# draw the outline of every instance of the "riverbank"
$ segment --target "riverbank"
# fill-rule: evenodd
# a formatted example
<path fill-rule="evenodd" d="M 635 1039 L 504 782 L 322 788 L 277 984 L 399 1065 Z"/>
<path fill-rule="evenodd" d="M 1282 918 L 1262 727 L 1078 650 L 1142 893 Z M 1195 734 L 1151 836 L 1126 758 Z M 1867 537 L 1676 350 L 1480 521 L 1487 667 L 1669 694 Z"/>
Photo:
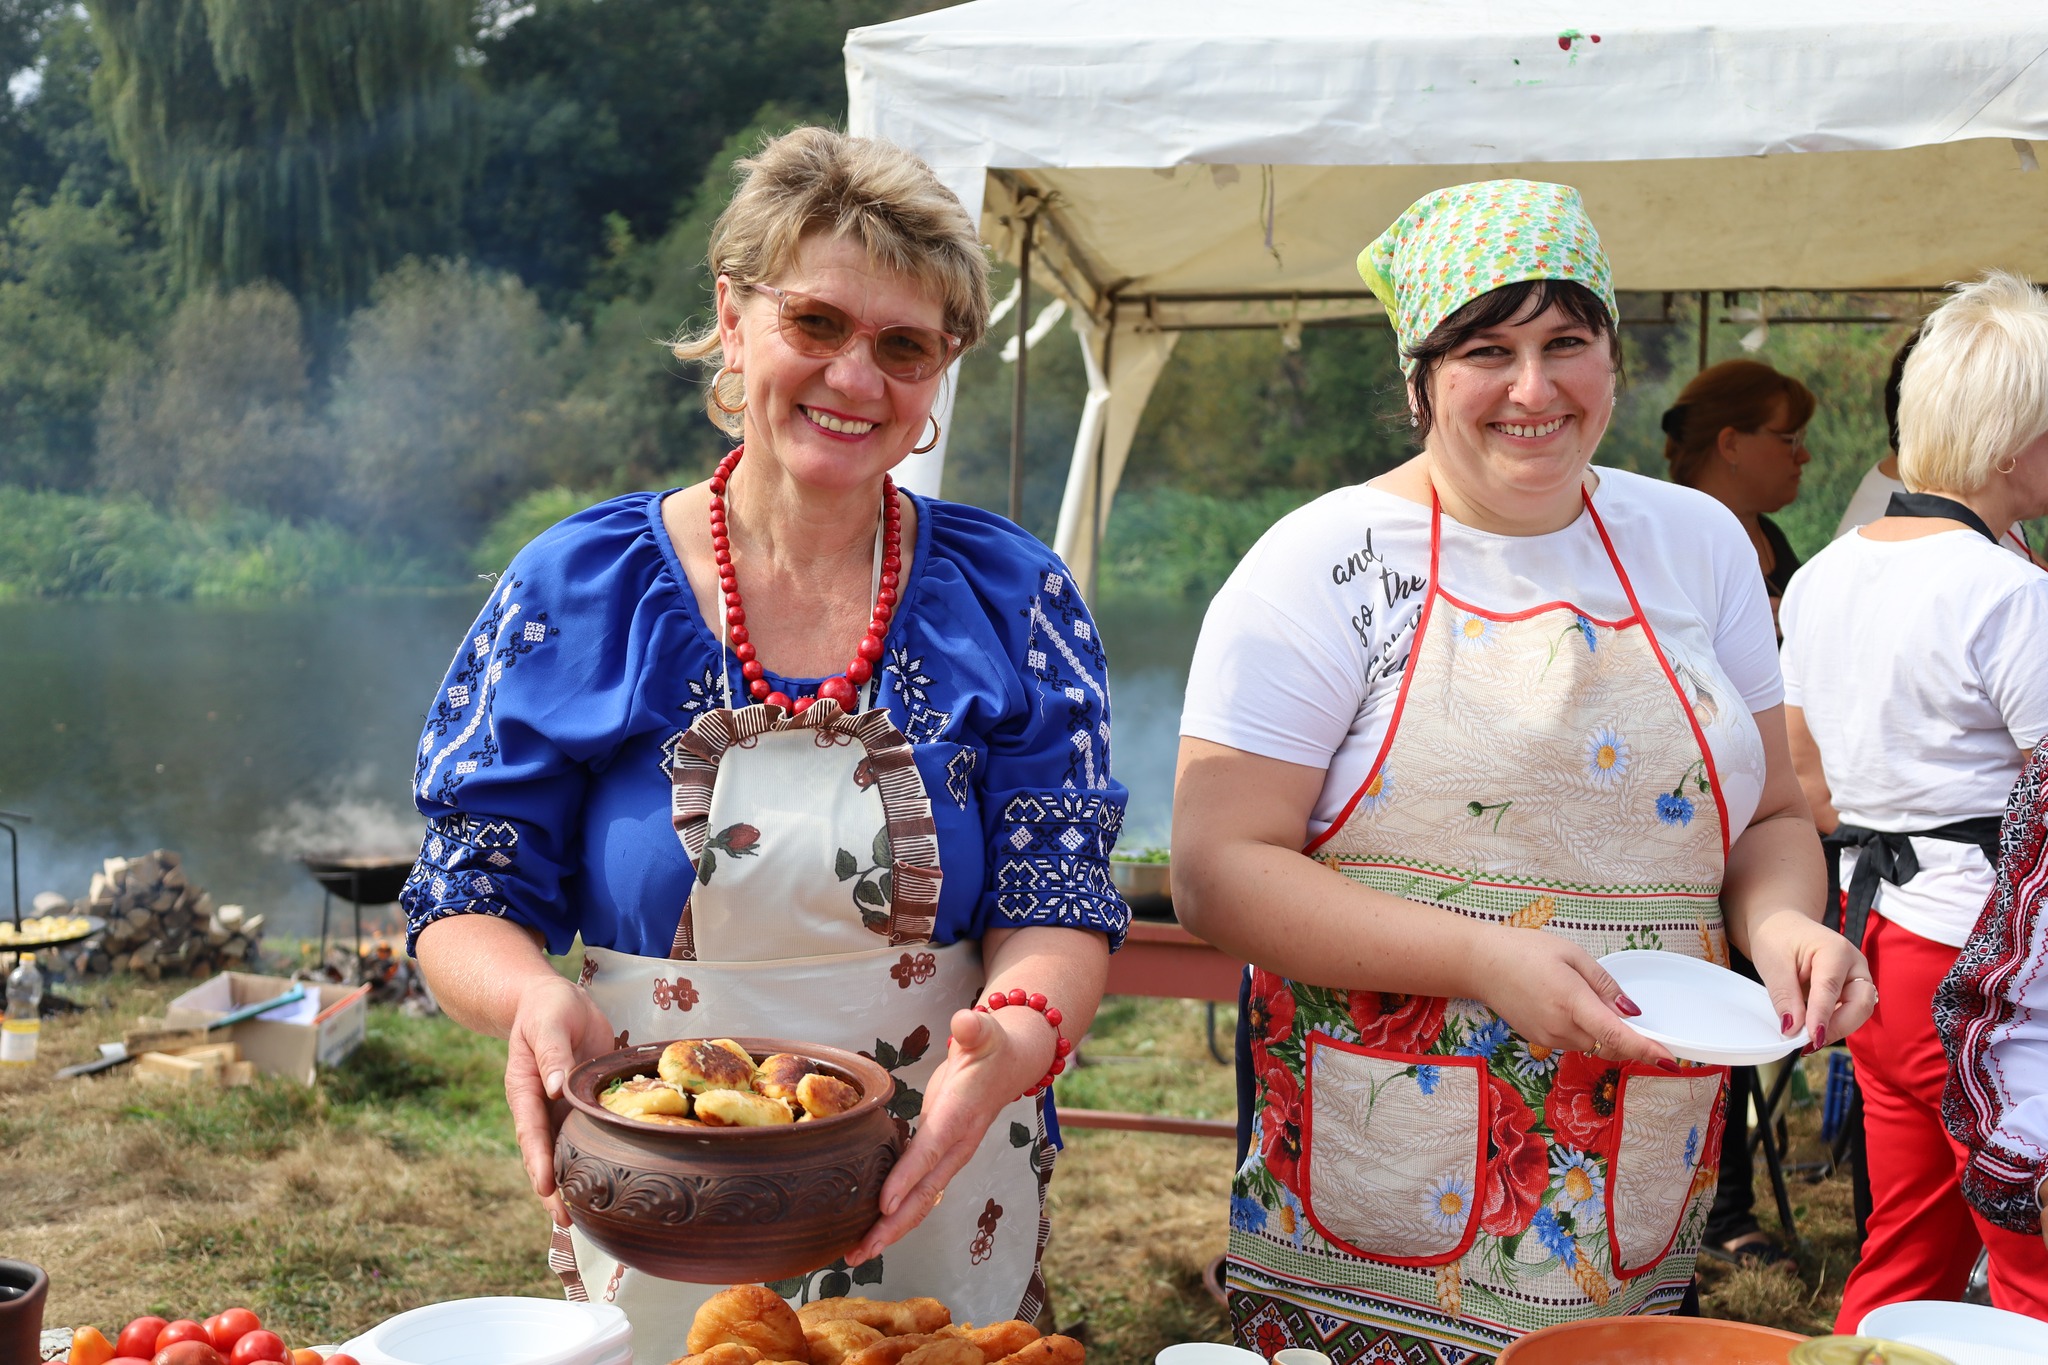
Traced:
<path fill-rule="evenodd" d="M 164 513 L 139 500 L 96 498 L 0 485 L 0 600 L 87 597 L 194 599 L 293 599 L 353 592 L 446 588 L 458 581 L 418 560 L 361 541 L 325 522 L 301 524 L 236 509 L 206 520 Z"/>

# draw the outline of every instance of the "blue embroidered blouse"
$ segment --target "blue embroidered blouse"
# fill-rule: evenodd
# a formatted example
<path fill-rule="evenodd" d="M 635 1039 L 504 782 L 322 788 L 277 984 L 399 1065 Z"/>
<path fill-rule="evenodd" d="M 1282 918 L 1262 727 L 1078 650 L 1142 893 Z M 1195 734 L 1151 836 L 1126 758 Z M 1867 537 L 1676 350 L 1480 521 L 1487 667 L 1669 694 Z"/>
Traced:
<path fill-rule="evenodd" d="M 413 796 L 429 822 L 420 857 L 401 897 L 411 942 L 428 923 L 454 914 L 498 914 L 539 931 L 557 955 L 580 933 L 587 945 L 665 957 L 695 874 L 670 819 L 669 746 L 699 712 L 724 704 L 719 641 L 702 618 L 659 513 L 663 494 L 635 493 L 600 504 L 549 529 L 518 555 L 498 583 L 435 697 L 418 751 Z M 939 943 L 978 938 L 991 928 L 1044 924 L 1101 931 L 1118 947 L 1130 915 L 1112 886 L 1108 864 L 1128 795 L 1110 776 L 1107 666 L 1092 620 L 1058 557 L 1011 522 L 972 507 L 912 496 L 918 512 L 915 558 L 887 636 L 876 701 L 912 743 L 937 824 L 943 878 L 934 936 Z M 746 701 L 738 660 L 725 655 L 732 697 Z M 818 681 L 768 676 L 791 695 Z"/>

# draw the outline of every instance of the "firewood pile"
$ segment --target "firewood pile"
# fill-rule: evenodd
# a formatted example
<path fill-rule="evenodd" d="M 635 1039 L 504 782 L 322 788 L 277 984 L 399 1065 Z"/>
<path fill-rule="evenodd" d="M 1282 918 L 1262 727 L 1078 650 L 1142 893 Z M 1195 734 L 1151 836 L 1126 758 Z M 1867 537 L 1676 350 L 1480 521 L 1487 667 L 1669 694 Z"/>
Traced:
<path fill-rule="evenodd" d="M 71 913 L 105 918 L 105 931 L 55 953 L 74 971 L 85 977 L 125 970 L 156 981 L 165 977 L 208 977 L 221 970 L 246 970 L 256 956 L 264 916 L 245 914 L 239 905 L 216 906 L 209 893 L 187 880 L 179 853 L 161 849 L 132 858 L 109 858 L 92 880 L 86 897 L 70 903 Z"/>

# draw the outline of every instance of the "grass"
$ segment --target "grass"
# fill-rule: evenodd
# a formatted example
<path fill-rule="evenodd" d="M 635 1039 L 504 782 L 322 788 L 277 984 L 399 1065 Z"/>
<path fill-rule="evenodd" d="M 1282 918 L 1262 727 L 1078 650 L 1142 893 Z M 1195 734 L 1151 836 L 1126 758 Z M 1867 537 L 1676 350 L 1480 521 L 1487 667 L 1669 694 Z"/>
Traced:
<path fill-rule="evenodd" d="M 92 1056 L 95 1043 L 133 1016 L 157 1012 L 181 986 L 119 980 L 97 989 L 106 1007 L 45 1022 L 42 1060 L 25 1075 L 0 1078 L 0 1146 L 8 1154 L 0 1253 L 41 1263 L 52 1276 L 47 1322 L 113 1330 L 140 1313 L 198 1317 L 246 1302 L 295 1345 L 345 1338 L 392 1314 L 426 1302 L 468 1295 L 558 1293 L 544 1262 L 545 1221 L 520 1172 L 502 1097 L 503 1044 L 471 1035 L 451 1022 L 374 1009 L 365 1046 L 312 1088 L 271 1079 L 223 1093 L 151 1086 L 119 1072 L 83 1081 L 55 1082 L 55 1067 Z M 1171 1342 L 1227 1339 L 1225 1316 L 1200 1286 L 1203 1267 L 1223 1251 L 1231 1150 L 1227 1141 L 1069 1129 L 1051 1193 L 1054 1231 L 1046 1265 L 1060 1324 L 1087 1323 L 1092 1365 L 1141 1365 Z M 1223 1118 L 1234 1111 L 1232 1072 L 1209 1057 L 1200 1002 L 1110 998 L 1083 1050 L 1088 1063 L 1059 1081 L 1063 1105 Z M 1706 1311 L 1816 1333 L 1829 1326 L 1850 1257 L 1847 1177 L 1792 1186 L 1805 1243 L 1798 1270 L 1703 1270 Z M 1794 1112 L 1794 1139 L 1811 1144 L 1815 1110 Z M 1226 1055 L 1233 1010 L 1217 1011 Z M 1758 1208 L 1769 1223 L 1769 1187 L 1759 1184 Z"/>

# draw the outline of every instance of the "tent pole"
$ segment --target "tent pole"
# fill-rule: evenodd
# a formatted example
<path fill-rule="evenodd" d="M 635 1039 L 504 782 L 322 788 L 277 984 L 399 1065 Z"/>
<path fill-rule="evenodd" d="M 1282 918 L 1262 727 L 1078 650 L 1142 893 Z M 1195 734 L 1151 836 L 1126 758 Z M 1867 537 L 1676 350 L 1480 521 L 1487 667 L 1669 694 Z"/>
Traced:
<path fill-rule="evenodd" d="M 1023 225 L 1016 310 L 1016 354 L 1011 428 L 1008 509 L 1009 518 L 1015 523 L 1022 524 L 1023 484 L 1023 457 L 1027 384 L 1028 330 L 1030 322 L 1029 289 L 1034 218 L 1027 216 L 1022 219 Z"/>
<path fill-rule="evenodd" d="M 1710 316 L 1709 312 L 1710 292 L 1704 290 L 1699 292 L 1698 303 L 1697 370 L 1702 371 L 1708 366 Z"/>
<path fill-rule="evenodd" d="M 1083 600 L 1092 600 L 1099 577 L 1100 553 L 1103 528 L 1103 463 L 1108 424 L 1105 418 L 1103 433 L 1097 444 L 1092 465 L 1092 493 L 1091 536 L 1087 580 L 1083 587 Z M 1107 379 L 1113 375 L 1116 306 L 1112 301 L 1108 328 L 1104 336 L 1103 357 L 1103 373 Z M 1115 391 L 1112 377 L 1112 396 Z"/>

